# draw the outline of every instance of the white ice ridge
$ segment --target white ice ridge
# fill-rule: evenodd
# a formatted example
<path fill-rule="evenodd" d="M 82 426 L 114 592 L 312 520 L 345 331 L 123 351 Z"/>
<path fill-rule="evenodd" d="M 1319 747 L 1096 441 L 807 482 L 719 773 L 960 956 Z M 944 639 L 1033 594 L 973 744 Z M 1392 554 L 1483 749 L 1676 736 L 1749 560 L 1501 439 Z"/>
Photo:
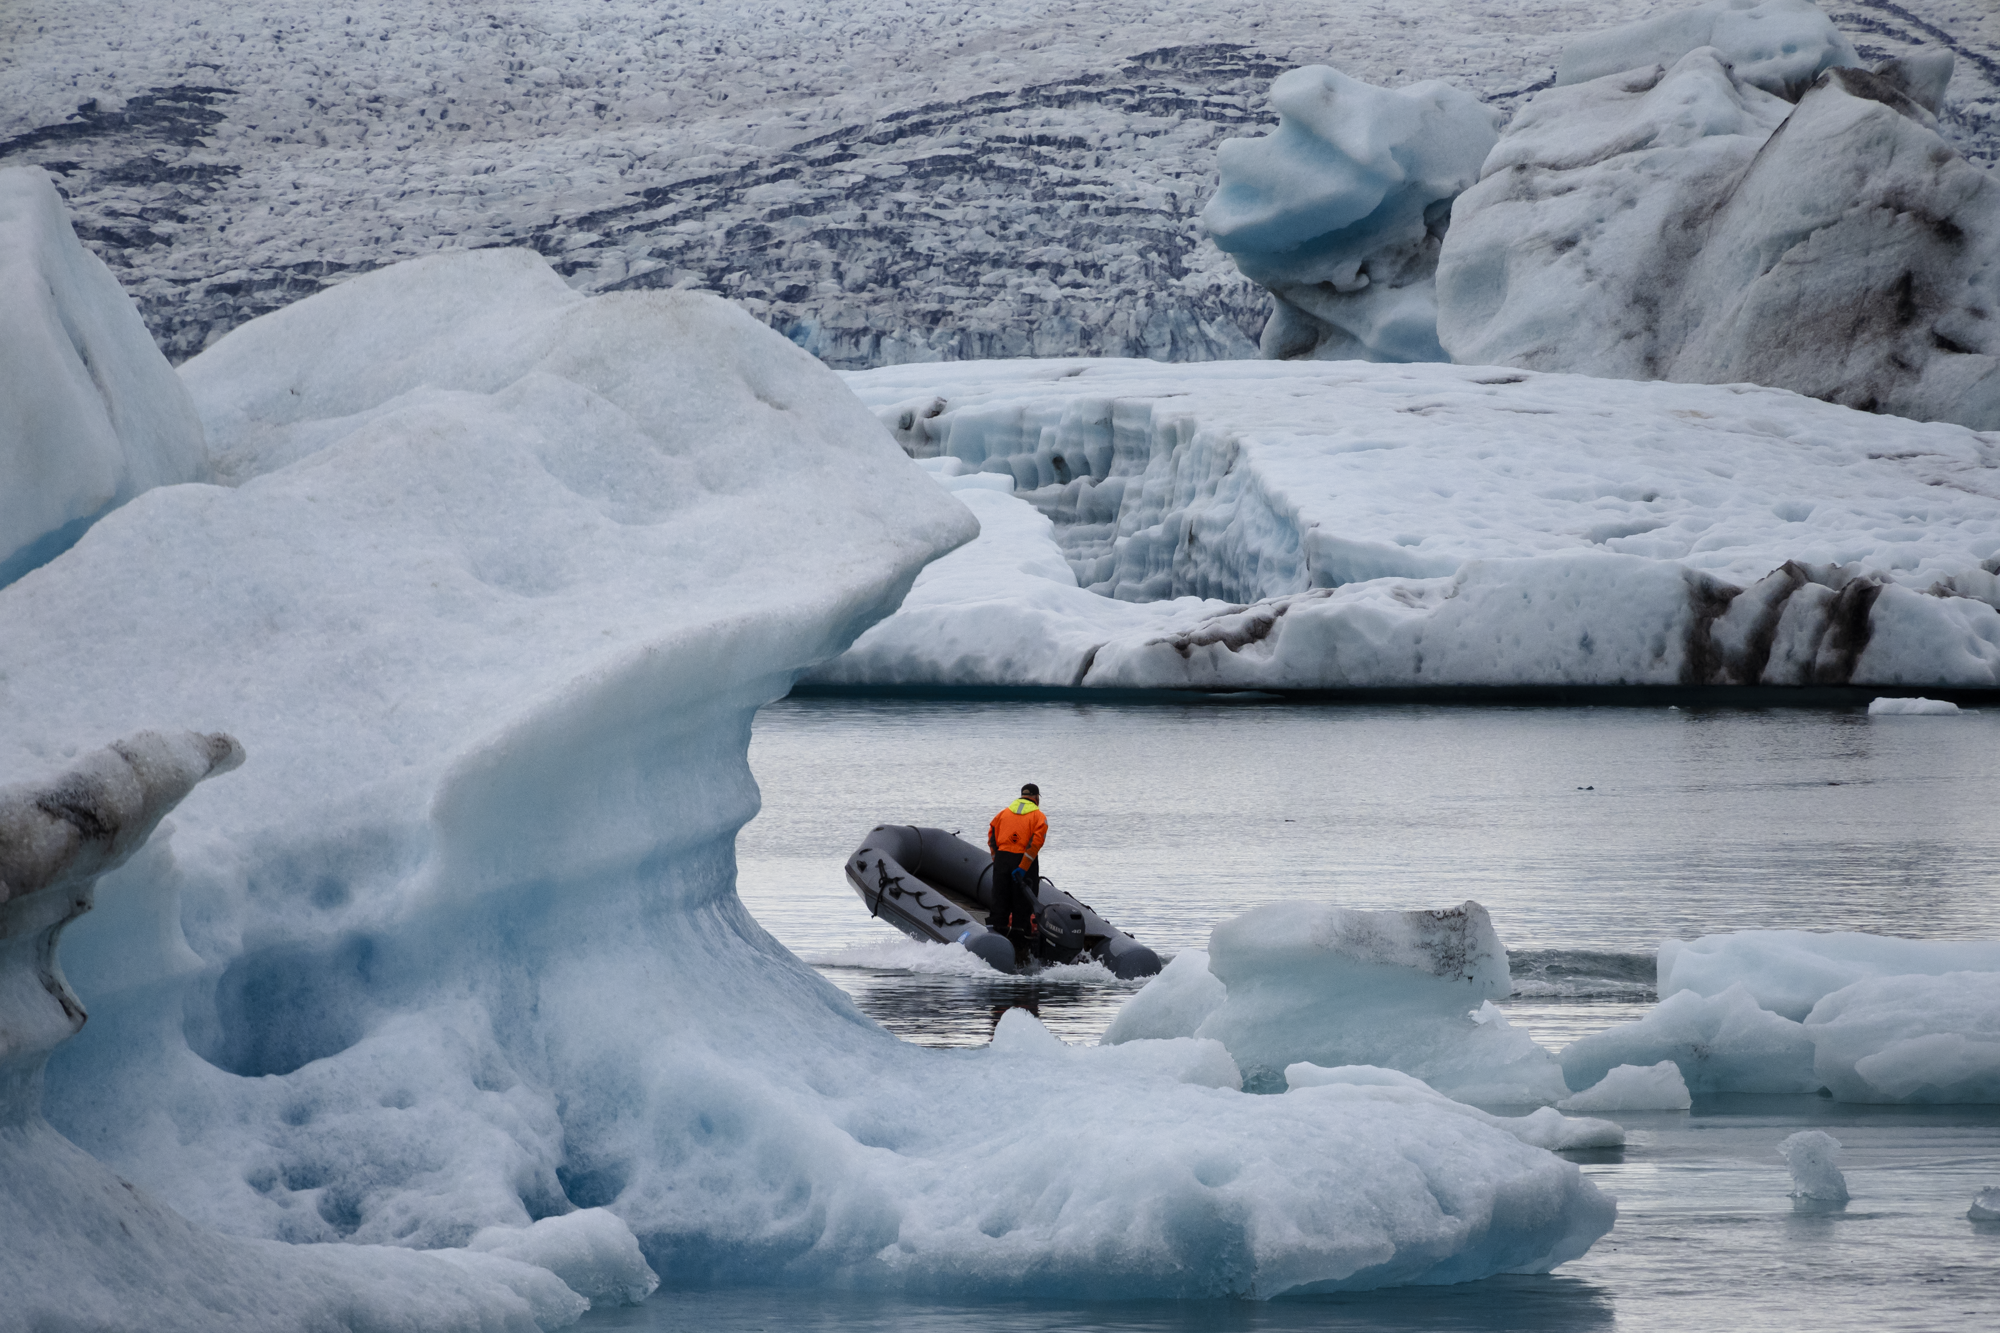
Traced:
<path fill-rule="evenodd" d="M 1201 213 L 1205 231 L 1248 278 L 1273 291 L 1277 307 L 1261 336 L 1265 357 L 1442 362 L 1433 276 L 1453 199 L 1478 179 L 1481 165 L 1497 139 L 1494 113 L 1470 94 L 1437 79 L 1394 90 L 1378 88 L 1321 64 L 1284 73 L 1271 84 L 1268 103 L 1280 121 L 1277 131 L 1261 138 L 1225 140 L 1216 151 L 1221 183 Z"/>
<path fill-rule="evenodd" d="M 1811 0 L 1715 0 L 1576 38 L 1566 45 L 1557 66 L 1556 86 L 1587 82 L 1604 76 L 1657 65 L 1671 66 L 1692 50 L 1714 48 L 1745 84 L 1794 100 L 1823 71 L 1834 66 L 1855 66 L 1861 63 L 1850 42 Z"/>
<path fill-rule="evenodd" d="M 165 836 L 106 881 L 107 905 L 71 932 L 68 971 L 94 1018 L 50 1067 L 45 1108 L 66 1135 L 195 1223 L 246 1237 L 448 1249 L 491 1272 L 511 1253 L 622 1288 L 613 1217 L 668 1279 L 1051 1295 L 1257 1295 L 1542 1271 L 1581 1253 L 1612 1224 L 1613 1205 L 1571 1164 L 1458 1113 L 1242 1094 L 1233 1061 L 1213 1042 L 1156 1041 L 1072 1052 L 1022 1016 L 985 1051 L 938 1053 L 898 1042 L 756 926 L 733 891 L 732 839 L 758 800 L 746 759 L 752 713 L 902 600 L 920 565 L 972 536 L 967 510 L 903 457 L 876 419 L 811 357 L 717 300 L 684 293 L 579 298 L 532 253 L 491 251 L 438 257 L 368 275 L 240 328 L 185 370 L 233 486 L 160 486 L 102 520 L 72 550 L 0 594 L 0 765 L 29 766 L 140 714 L 231 726 L 254 757 L 254 778 L 197 791 Z"/>
<path fill-rule="evenodd" d="M 155 485 L 204 479 L 207 463 L 201 426 L 187 394 L 151 338 L 132 302 L 103 262 L 79 243 L 51 179 L 39 169 L 0 169 L 0 348 L 0 585 L 10 582 L 67 547 L 95 517 Z"/>
<path fill-rule="evenodd" d="M 1474 902 L 1438 911 L 1366 911 L 1304 901 L 1268 903 L 1215 926 L 1207 952 L 1185 951 L 1122 1007 L 1103 1039 L 1107 1045 L 1148 1038 L 1195 1036 L 1223 1042 L 1253 1088 L 1282 1087 L 1290 1065 L 1375 1066 L 1414 1077 L 1451 1099 L 1493 1105 L 1550 1103 L 1569 1095 L 1556 1060 L 1490 1004 L 1511 991 L 1506 954 L 1483 907 Z"/>
<path fill-rule="evenodd" d="M 1423 1081 L 1397 1070 L 1361 1065 L 1327 1068 L 1303 1061 L 1285 1069 L 1286 1091 L 1330 1087 L 1371 1090 L 1345 1095 L 1427 1106 L 1441 1104 L 1458 1114 L 1509 1133 L 1527 1143 L 1553 1151 L 1622 1147 L 1627 1142 L 1623 1128 L 1613 1122 L 1561 1115 L 1560 1110 L 1544 1106 L 1522 1117 L 1497 1116 L 1443 1096 Z"/>
<path fill-rule="evenodd" d="M 1147 362 L 1070 360 L 894 367 L 846 377 L 912 453 L 1013 483 L 1014 496 L 977 497 L 994 534 L 929 573 L 918 597 L 815 679 L 855 682 L 1284 688 L 1492 684 L 1865 683 L 1994 687 L 2000 674 L 2000 440 L 1961 428 L 1864 414 L 1773 389 L 1616 381 L 1477 367 L 1264 362 L 1169 367 Z"/>
<path fill-rule="evenodd" d="M 1657 957 L 1657 991 L 1663 998 L 1687 989 L 1704 996 L 1715 996 L 1735 985 L 1743 985 L 1761 1008 L 1801 1021 L 1824 996 L 1853 983 L 1872 978 L 1976 971 L 2000 973 L 2000 940 L 1919 940 L 1862 933 L 1775 930 L 1737 932 L 1661 942 Z"/>
<path fill-rule="evenodd" d="M 1658 1007 L 1642 1018 L 1575 1041 L 1560 1054 L 1565 1077 L 1573 1088 L 1596 1083 L 1615 1066 L 1672 1060 L 1693 1092 L 1809 1093 L 1823 1088 L 1840 1101 L 1867 1103 L 2000 1103 L 2000 942 L 1908 940 L 1865 935 L 1778 931 L 1747 932 L 1662 944 Z"/>
<path fill-rule="evenodd" d="M 2000 1187 L 1985 1187 L 1977 1193 L 1968 1209 L 1967 1217 L 1976 1222 L 1989 1222 L 2000 1221 Z"/>
<path fill-rule="evenodd" d="M 1536 94 L 1511 121 L 1473 186 L 1457 198 L 1436 268 L 1439 338 L 1454 360 L 1615 377 L 1779 386 L 1872 411 L 2000 429 L 2000 339 L 1989 330 L 2000 241 L 2000 182 L 1950 149 L 1937 121 L 1954 62 L 1947 48 L 1907 53 L 1868 72 L 1825 16 L 1804 0 L 1727 1 L 1605 32 L 1566 50 L 1559 85 Z"/>

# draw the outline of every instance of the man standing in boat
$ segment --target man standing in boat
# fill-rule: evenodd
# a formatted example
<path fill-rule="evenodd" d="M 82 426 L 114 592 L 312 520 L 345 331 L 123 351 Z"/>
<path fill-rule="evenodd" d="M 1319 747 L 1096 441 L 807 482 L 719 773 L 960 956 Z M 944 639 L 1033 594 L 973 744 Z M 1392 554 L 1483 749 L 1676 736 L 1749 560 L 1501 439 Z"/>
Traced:
<path fill-rule="evenodd" d="M 1047 836 L 1047 821 L 1039 806 L 1039 787 L 1032 782 L 1022 786 L 1020 798 L 1005 806 L 990 822 L 988 843 L 993 859 L 994 908 L 989 915 L 988 928 L 1007 934 L 1018 946 L 1032 938 L 1032 922 L 1036 900 L 1033 895 L 1039 881 L 1038 854 Z"/>

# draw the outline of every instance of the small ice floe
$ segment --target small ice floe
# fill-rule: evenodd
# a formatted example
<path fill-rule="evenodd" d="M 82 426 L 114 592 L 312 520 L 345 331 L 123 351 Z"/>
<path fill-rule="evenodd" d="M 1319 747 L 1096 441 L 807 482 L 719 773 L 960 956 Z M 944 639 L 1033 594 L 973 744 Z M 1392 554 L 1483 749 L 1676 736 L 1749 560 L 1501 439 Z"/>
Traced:
<path fill-rule="evenodd" d="M 1623 1064 L 1614 1067 L 1596 1084 L 1557 1103 L 1557 1110 L 1568 1112 L 1605 1112 L 1691 1109 L 1691 1094 L 1678 1066 L 1670 1059 L 1650 1066 Z"/>
<path fill-rule="evenodd" d="M 1837 1140 L 1822 1131 L 1808 1130 L 1794 1133 L 1779 1144 L 1779 1152 L 1786 1160 L 1793 1179 L 1792 1198 L 1825 1204 L 1845 1204 L 1850 1196 L 1843 1174 L 1833 1160 L 1841 1145 Z"/>
<path fill-rule="evenodd" d="M 1968 1210 L 1967 1217 L 1975 1222 L 1993 1222 L 2000 1221 L 2000 1187 L 1985 1187 L 1978 1192 Z"/>
<path fill-rule="evenodd" d="M 1959 706 L 1949 701 L 1917 697 L 1878 697 L 1871 701 L 1868 708 L 1869 716 L 1933 716 L 1956 715 L 1962 712 Z"/>

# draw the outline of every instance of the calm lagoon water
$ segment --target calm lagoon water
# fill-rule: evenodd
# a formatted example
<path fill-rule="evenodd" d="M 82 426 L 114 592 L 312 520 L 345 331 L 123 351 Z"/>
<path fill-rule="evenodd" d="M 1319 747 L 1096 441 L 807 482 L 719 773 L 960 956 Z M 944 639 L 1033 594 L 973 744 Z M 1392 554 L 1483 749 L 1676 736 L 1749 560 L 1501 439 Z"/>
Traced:
<path fill-rule="evenodd" d="M 1554 1048 L 1650 1006 L 1653 950 L 1660 939 L 1747 928 L 1847 929 L 1932 938 L 2000 937 L 2000 709 L 1952 718 L 1872 718 L 1858 711 L 1313 705 L 1275 703 L 1129 704 L 790 699 L 760 713 L 750 753 L 765 808 L 739 838 L 739 890 L 764 925 L 905 1039 L 934 1045 L 981 1044 L 1007 1004 L 1028 1004 L 1065 1040 L 1093 1042 L 1132 988 L 1095 969 L 1056 969 L 1031 979 L 929 971 L 941 961 L 869 917 L 841 876 L 842 859 L 877 822 L 962 828 L 971 841 L 1024 780 L 1040 783 L 1051 826 L 1044 871 L 1165 955 L 1202 944 L 1215 921 L 1270 899 L 1309 896 L 1367 908 L 1484 903 L 1509 949 L 1517 984 L 1509 1016 Z M 968 1305 L 819 1292 L 666 1292 L 637 1309 L 593 1314 L 589 1327 L 836 1330 L 1629 1329 L 1919 1329 L 1991 1327 L 2000 1320 L 2000 1226 L 1965 1220 L 1972 1193 L 2000 1181 L 2000 1108 L 1863 1108 L 1806 1098 L 1708 1098 L 1688 1113 L 1625 1116 L 1627 1148 L 1580 1161 L 1622 1207 L 1615 1232 L 1556 1275 L 1307 1301 Z M 1825 1128 L 1841 1140 L 1853 1202 L 1842 1212 L 1796 1212 L 1776 1143 L 1801 1127 Z"/>

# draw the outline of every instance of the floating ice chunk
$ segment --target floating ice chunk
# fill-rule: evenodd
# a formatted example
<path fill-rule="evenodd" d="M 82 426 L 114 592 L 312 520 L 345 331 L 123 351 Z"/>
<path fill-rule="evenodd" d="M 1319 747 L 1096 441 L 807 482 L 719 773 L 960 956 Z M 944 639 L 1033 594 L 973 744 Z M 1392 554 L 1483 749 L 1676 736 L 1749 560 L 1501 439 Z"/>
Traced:
<path fill-rule="evenodd" d="M 1830 1204 L 1846 1203 L 1850 1196 L 1843 1174 L 1835 1162 L 1835 1155 L 1842 1145 L 1823 1131 L 1807 1130 L 1794 1133 L 1781 1142 L 1778 1150 L 1787 1162 L 1793 1181 L 1792 1194 L 1794 1198 Z"/>
<path fill-rule="evenodd" d="M 1557 1110 L 1604 1112 L 1663 1110 L 1686 1110 L 1692 1106 L 1691 1095 L 1678 1067 L 1669 1059 L 1652 1066 L 1620 1065 L 1614 1067 L 1596 1084 L 1557 1103 Z"/>
<path fill-rule="evenodd" d="M 1970 1220 L 1977 1222 L 2000 1221 L 2000 1187 L 1987 1187 L 1978 1191 L 1968 1209 L 1967 1215 Z"/>
<path fill-rule="evenodd" d="M 474 1234 L 466 1248 L 474 1252 L 491 1254 L 547 1270 L 596 1307 L 637 1304 L 659 1287 L 659 1278 L 645 1261 L 635 1237 L 623 1221 L 605 1209 L 593 1208 L 541 1219 L 527 1227 L 488 1227 Z"/>
<path fill-rule="evenodd" d="M 1193 1036 L 1204 1021 L 1225 1002 L 1227 988 L 1209 969 L 1209 956 L 1206 950 L 1188 949 L 1178 954 L 1120 1008 L 1100 1040 L 1107 1045 L 1140 1039 Z"/>
<path fill-rule="evenodd" d="M 1133 1038 L 1114 1046 L 1071 1047 L 1053 1034 L 1027 1009 L 1009 1008 L 997 1023 L 991 1049 L 998 1054 L 1087 1065 L 1093 1069 L 1136 1076 L 1151 1075 L 1208 1087 L 1240 1089 L 1243 1080 L 1234 1061 L 1219 1041 L 1186 1037 L 1164 1038 Z"/>
<path fill-rule="evenodd" d="M 1393 91 L 1365 84 L 1326 66 L 1309 66 L 1284 73 L 1270 85 L 1269 102 L 1281 121 L 1276 132 L 1262 138 L 1224 140 L 1217 153 L 1221 184 L 1203 211 L 1203 226 L 1246 275 L 1273 291 L 1278 306 L 1261 344 L 1266 357 L 1361 358 L 1376 361 L 1445 360 L 1438 342 L 1432 277 L 1452 198 L 1472 183 L 1497 136 L 1492 115 L 1475 97 L 1436 80 Z"/>
<path fill-rule="evenodd" d="M 1243 1070 L 1247 1087 L 1275 1086 L 1287 1065 L 1302 1061 L 1328 1066 L 1362 1064 L 1402 1070 L 1452 1098 L 1488 1104 L 1551 1103 L 1568 1093 L 1554 1058 L 1494 1011 L 1476 1010 L 1474 1004 L 1510 993 L 1506 956 L 1484 908 L 1474 902 L 1439 911 L 1363 911 L 1307 901 L 1269 903 L 1217 925 L 1210 935 L 1209 970 L 1227 988 L 1224 1003 L 1203 1020 L 1195 1035 L 1222 1040 Z"/>
<path fill-rule="evenodd" d="M 1918 940 L 1853 932 L 1815 932 L 1785 930 L 1736 932 L 1701 937 L 1693 941 L 1663 940 L 1658 953 L 1658 993 L 1665 997 L 1686 989 L 1708 997 L 1742 985 L 1760 1007 L 1792 1019 L 1803 1020 L 1822 998 L 1857 981 L 1875 977 L 1919 975 L 1934 976 L 1957 971 L 2000 972 L 2000 941 Z"/>
<path fill-rule="evenodd" d="M 1697 48 L 1714 47 L 1744 83 L 1793 99 L 1827 67 L 1859 65 L 1857 52 L 1826 15 L 1808 0 L 1718 0 L 1574 39 L 1563 50 L 1556 73 L 1557 86 L 1574 84 L 1652 65 L 1670 65 Z"/>
<path fill-rule="evenodd" d="M 1815 1075 L 1839 1100 L 1850 1102 L 2000 1103 L 2000 972 L 1957 972 L 1936 976 L 1881 976 L 1858 982 L 1820 999 L 1805 1020 L 1804 1030 L 1815 1044 Z"/>
<path fill-rule="evenodd" d="M 1653 1066 L 1671 1060 L 1691 1092 L 1807 1093 L 1822 1086 L 1814 1071 L 1813 1039 L 1801 1024 L 1763 1009 L 1747 987 L 1737 984 L 1710 998 L 1687 989 L 1670 995 L 1643 1018 L 1577 1040 L 1560 1052 L 1561 1067 L 1570 1087 L 1592 1089 L 1619 1065 Z"/>
<path fill-rule="evenodd" d="M 1871 700 L 1867 711 L 1870 716 L 1938 716 L 1959 715 L 1963 710 L 1954 702 L 1918 697 L 1879 697 Z"/>
<path fill-rule="evenodd" d="M 157 485 L 205 479 L 208 465 L 202 429 L 186 390 L 152 340 L 132 302 L 105 264 L 79 244 L 52 181 L 40 168 L 0 168 L 0 332 L 0 586 L 65 550 L 98 515 Z"/>
<path fill-rule="evenodd" d="M 1500 1117 L 1442 1096 L 1422 1080 L 1395 1070 L 1360 1064 L 1328 1068 L 1301 1061 L 1285 1068 L 1286 1090 L 1332 1086 L 1396 1088 L 1420 1097 L 1440 1100 L 1462 1114 L 1502 1130 L 1531 1145 L 1553 1151 L 1623 1147 L 1625 1140 L 1623 1128 L 1609 1121 L 1563 1116 L 1556 1108 L 1542 1107 L 1523 1117 Z"/>

